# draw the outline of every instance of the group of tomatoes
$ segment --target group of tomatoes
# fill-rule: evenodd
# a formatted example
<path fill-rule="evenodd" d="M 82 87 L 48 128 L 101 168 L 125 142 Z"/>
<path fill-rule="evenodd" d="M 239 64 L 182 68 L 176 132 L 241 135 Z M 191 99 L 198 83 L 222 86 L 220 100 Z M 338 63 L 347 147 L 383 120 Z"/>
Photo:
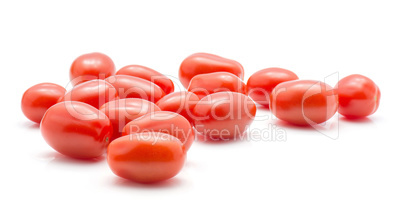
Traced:
<path fill-rule="evenodd" d="M 116 175 L 136 182 L 147 183 L 162 181 L 175 176 L 184 165 L 186 154 L 195 139 L 195 132 L 209 140 L 230 140 L 242 135 L 253 121 L 257 110 L 255 102 L 270 109 L 276 117 L 293 125 L 314 125 L 322 123 L 331 118 L 337 111 L 344 116 L 351 119 L 360 118 L 373 114 L 379 106 L 380 90 L 373 81 L 363 75 L 351 75 L 340 80 L 334 88 L 323 82 L 312 80 L 299 80 L 296 74 L 288 70 L 280 68 L 266 68 L 255 73 L 244 83 L 244 70 L 241 64 L 236 61 L 205 53 L 197 53 L 189 56 L 180 64 L 179 79 L 187 91 L 174 92 L 174 84 L 168 77 L 150 68 L 138 65 L 125 66 L 116 72 L 114 63 L 107 55 L 100 53 L 90 53 L 82 55 L 75 59 L 70 68 L 70 79 L 74 87 L 68 92 L 64 87 L 51 83 L 41 83 L 30 88 L 24 93 L 21 103 L 22 110 L 27 118 L 40 124 L 40 129 L 44 139 L 51 147 L 60 153 L 74 158 L 87 159 L 100 157 L 106 152 L 109 166 Z"/>

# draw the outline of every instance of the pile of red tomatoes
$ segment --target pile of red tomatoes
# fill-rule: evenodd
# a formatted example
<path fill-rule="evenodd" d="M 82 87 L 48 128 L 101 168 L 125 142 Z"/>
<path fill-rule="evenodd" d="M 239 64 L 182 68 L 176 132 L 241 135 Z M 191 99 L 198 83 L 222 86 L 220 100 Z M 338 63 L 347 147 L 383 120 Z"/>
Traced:
<path fill-rule="evenodd" d="M 70 68 L 70 81 L 74 86 L 69 92 L 62 86 L 51 83 L 41 83 L 30 88 L 24 93 L 21 103 L 22 111 L 27 118 L 40 124 L 40 130 L 44 139 L 53 149 L 66 156 L 82 159 L 98 158 L 106 153 L 108 165 L 116 175 L 136 182 L 149 183 L 161 181 L 174 177 L 183 167 L 187 153 L 196 137 L 196 132 L 208 140 L 232 140 L 244 134 L 254 119 L 257 109 L 255 102 L 270 109 L 274 116 L 293 125 L 311 126 L 325 122 L 337 112 L 349 119 L 355 119 L 371 115 L 378 109 L 380 98 L 380 90 L 373 81 L 362 75 L 351 75 L 341 79 L 334 88 L 323 82 L 312 80 L 300 80 L 296 74 L 288 70 L 280 68 L 269 68 L 261 70 L 252 75 L 245 84 L 244 79 L 244 70 L 241 64 L 236 61 L 205 53 L 196 53 L 184 59 L 180 66 L 179 73 L 179 80 L 187 90 L 175 92 L 174 83 L 170 78 L 148 67 L 137 65 L 127 65 L 116 72 L 114 63 L 107 55 L 100 53 L 91 53 L 82 55 L 75 59 Z"/>

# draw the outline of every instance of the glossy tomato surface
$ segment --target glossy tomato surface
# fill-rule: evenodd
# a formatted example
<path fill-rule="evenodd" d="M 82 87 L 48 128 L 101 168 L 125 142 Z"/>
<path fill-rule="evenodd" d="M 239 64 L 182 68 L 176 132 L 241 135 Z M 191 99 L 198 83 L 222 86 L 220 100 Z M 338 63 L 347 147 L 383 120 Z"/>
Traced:
<path fill-rule="evenodd" d="M 376 112 L 379 106 L 380 99 L 381 95 L 379 87 L 375 84 L 372 80 L 365 76 L 357 74 L 355 74 L 346 77 L 340 80 L 336 86 L 338 94 L 339 102 L 339 107 L 338 112 L 344 116 L 348 118 L 359 118 L 368 116 Z"/>
<path fill-rule="evenodd" d="M 114 74 L 115 72 L 115 66 L 111 58 L 104 54 L 96 52 L 90 53 L 82 55 L 75 59 L 70 68 L 70 80 L 73 85 L 76 85 L 83 82 L 95 79 L 104 79 Z"/>
<path fill-rule="evenodd" d="M 123 135 L 127 135 L 136 133 L 149 132 L 160 132 L 172 135 L 179 139 L 183 145 L 186 152 L 190 148 L 195 138 L 194 133 L 193 127 L 186 118 L 176 113 L 167 111 L 158 111 L 156 112 L 147 114 L 134 120 L 130 122 L 124 127 L 123 131 Z"/>
<path fill-rule="evenodd" d="M 66 92 L 65 88 L 59 85 L 51 83 L 43 83 L 32 86 L 24 92 L 21 102 L 21 108 L 24 115 L 33 122 L 40 123 L 41 120 L 47 109 L 57 103 L 59 98 L 61 98 Z"/>
<path fill-rule="evenodd" d="M 249 97 L 241 93 L 229 92 L 218 92 L 205 97 L 198 102 L 194 109 L 195 120 L 194 120 L 196 131 L 205 136 L 206 136 L 206 139 L 216 140 L 239 139 L 253 121 L 256 113 L 256 105 Z"/>
<path fill-rule="evenodd" d="M 228 72 L 233 74 L 237 76 L 243 80 L 244 76 L 244 70 L 242 66 L 239 62 L 221 57 L 216 55 L 205 53 L 196 53 L 187 57 L 181 64 L 179 71 L 179 78 L 183 86 L 187 88 L 190 82 L 193 77 L 199 74 L 203 74 L 215 72 Z"/>
<path fill-rule="evenodd" d="M 113 101 L 108 102 L 101 106 L 99 110 L 103 112 L 110 120 L 112 124 L 114 132 L 112 140 L 116 138 L 121 136 L 122 131 L 125 125 L 131 121 L 148 113 L 152 113 L 156 111 L 160 111 L 160 108 L 153 103 L 143 99 L 131 98 L 126 99 L 121 99 Z"/>
<path fill-rule="evenodd" d="M 188 87 L 188 91 L 192 92 L 198 96 L 201 99 L 206 96 L 218 92 L 229 91 L 241 93 L 246 94 L 246 86 L 244 82 L 240 78 L 235 75 L 231 73 L 225 72 L 213 72 L 215 73 L 200 74 L 193 77 L 190 82 Z"/>
<path fill-rule="evenodd" d="M 157 85 L 147 80 L 141 78 L 125 75 L 116 75 L 110 77 L 105 80 L 111 84 L 116 88 L 121 99 L 128 98 L 139 98 L 147 100 L 152 102 L 156 102 L 162 98 L 165 94 L 163 90 Z"/>
<path fill-rule="evenodd" d="M 270 98 L 270 105 L 271 111 L 277 118 L 295 125 L 313 125 L 325 122 L 333 116 L 337 110 L 338 106 L 336 94 L 332 87 L 322 82 L 313 80 L 296 80 L 282 83 L 276 86 L 272 92 Z"/>
<path fill-rule="evenodd" d="M 248 95 L 256 102 L 266 107 L 269 107 L 269 97 L 273 89 L 280 83 L 293 80 L 297 80 L 298 76 L 292 72 L 288 70 L 280 68 L 268 68 L 259 71 L 251 75 L 247 82 L 247 87 Z"/>
<path fill-rule="evenodd" d="M 136 77 L 144 79 L 152 82 L 159 86 L 163 91 L 167 94 L 174 92 L 174 85 L 173 81 L 166 76 L 150 68 L 144 66 L 138 65 L 129 65 L 122 68 L 116 72 L 116 75 L 127 75 Z"/>
<path fill-rule="evenodd" d="M 199 100 L 198 96 L 191 92 L 183 91 L 179 91 L 181 92 L 174 92 L 169 94 L 165 96 L 157 102 L 158 107 L 162 110 L 164 111 L 168 111 L 177 113 L 183 116 L 184 117 L 193 125 L 193 120 L 194 116 L 193 113 L 193 109 L 200 99 Z"/>
<path fill-rule="evenodd" d="M 110 169 L 118 176 L 135 182 L 146 183 L 150 183 L 162 181 L 172 178 L 179 173 L 183 166 L 186 158 L 186 153 L 183 149 L 180 140 L 171 135 L 162 133 L 141 133 L 124 136 L 112 141 L 107 150 L 107 159 Z"/>
<path fill-rule="evenodd" d="M 55 150 L 64 155 L 76 158 L 95 158 L 104 154 L 107 146 L 110 142 L 110 138 L 112 135 L 112 125 L 109 119 L 101 112 L 97 109 L 87 104 L 80 102 L 70 101 L 72 102 L 63 102 L 56 104 L 47 110 L 40 124 L 40 128 L 42 135 L 47 143 Z"/>
<path fill-rule="evenodd" d="M 76 86 L 71 90 L 64 95 L 58 102 L 67 101 L 77 101 L 86 103 L 96 108 L 98 108 L 104 104 L 110 101 L 118 99 L 118 93 L 116 89 L 109 83 L 104 80 L 100 80 L 96 79 L 82 83 Z"/>

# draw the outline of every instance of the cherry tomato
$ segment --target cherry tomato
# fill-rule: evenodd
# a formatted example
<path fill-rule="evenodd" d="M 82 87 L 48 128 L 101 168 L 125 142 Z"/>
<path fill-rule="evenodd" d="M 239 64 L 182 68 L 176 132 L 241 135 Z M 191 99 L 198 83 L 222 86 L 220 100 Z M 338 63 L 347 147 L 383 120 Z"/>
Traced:
<path fill-rule="evenodd" d="M 280 83 L 293 80 L 297 80 L 298 76 L 292 72 L 288 70 L 280 68 L 268 68 L 259 71 L 250 76 L 248 80 L 247 85 L 248 95 L 256 102 L 266 107 L 269 107 L 269 97 L 273 89 Z"/>
<path fill-rule="evenodd" d="M 104 80 L 100 80 L 96 79 L 82 83 L 76 86 L 71 90 L 64 95 L 58 102 L 67 101 L 77 101 L 86 103 L 98 109 L 102 105 L 110 101 L 118 99 L 118 93 L 116 89 L 109 83 Z"/>
<path fill-rule="evenodd" d="M 194 116 L 193 113 L 193 109 L 200 99 L 199 100 L 198 96 L 191 92 L 183 91 L 179 91 L 181 92 L 174 92 L 169 94 L 165 96 L 157 102 L 157 106 L 162 110 L 165 111 L 169 111 L 177 113 L 183 116 L 184 117 L 193 125 L 193 120 Z"/>
<path fill-rule="evenodd" d="M 139 134 L 133 134 L 121 137 L 111 142 L 107 150 L 107 159 L 110 169 L 118 176 L 133 181 L 143 183 L 150 183 L 157 182 L 169 179 L 177 175 L 183 167 L 186 157 L 186 153 L 183 149 L 180 140 L 171 135 L 162 133 L 141 133 Z"/>
<path fill-rule="evenodd" d="M 271 111 L 277 118 L 295 125 L 312 125 L 322 123 L 328 120 L 334 115 L 338 108 L 337 97 L 332 87 L 320 81 L 308 80 L 295 80 L 281 83 L 275 87 L 270 96 L 270 105 Z"/>
<path fill-rule="evenodd" d="M 112 76 L 106 79 L 105 80 L 111 84 L 116 88 L 121 99 L 128 98 L 139 98 L 147 100 L 152 102 L 156 102 L 162 98 L 165 94 L 161 88 L 155 84 L 149 81 L 145 80 L 141 78 L 125 75 L 115 75 L 117 76 Z"/>
<path fill-rule="evenodd" d="M 104 54 L 96 52 L 90 53 L 82 55 L 75 59 L 70 68 L 70 78 L 72 85 L 76 85 L 83 82 L 95 79 L 104 79 L 114 74 L 115 72 L 115 66 L 111 58 Z"/>
<path fill-rule="evenodd" d="M 215 72 L 213 73 L 201 74 L 194 76 L 191 80 L 189 84 L 188 91 L 195 93 L 200 99 L 206 96 L 217 92 L 228 91 L 236 92 L 246 94 L 246 86 L 242 80 L 234 74 L 226 72 Z"/>
<path fill-rule="evenodd" d="M 42 135 L 47 143 L 55 150 L 64 155 L 76 158 L 95 158 L 104 154 L 108 144 L 109 144 L 113 129 L 110 121 L 104 114 L 95 108 L 87 104 L 80 102 L 73 101 L 67 102 L 58 103 L 48 109 L 45 114 L 40 124 L 40 128 Z"/>
<path fill-rule="evenodd" d="M 244 94 L 232 92 L 218 92 L 205 97 L 198 102 L 194 109 L 195 120 L 194 120 L 196 131 L 205 136 L 206 136 L 206 139 L 219 140 L 235 139 L 243 134 L 254 119 L 256 112 L 256 106 L 250 98 Z"/>
<path fill-rule="evenodd" d="M 127 135 L 136 133 L 147 132 L 160 132 L 172 135 L 179 139 L 183 145 L 186 152 L 190 148 L 193 142 L 195 137 L 193 128 L 189 121 L 182 116 L 176 113 L 167 111 L 158 111 L 153 113 L 149 113 L 130 122 L 124 127 L 122 135 Z"/>
<path fill-rule="evenodd" d="M 144 66 L 138 65 L 129 65 L 122 68 L 118 71 L 117 70 L 116 75 L 127 75 L 136 77 L 144 79 L 152 82 L 159 86 L 166 94 L 168 94 L 174 91 L 174 86 L 173 81 L 166 76 L 150 68 Z"/>
<path fill-rule="evenodd" d="M 183 86 L 187 88 L 191 79 L 195 76 L 199 74 L 203 74 L 215 72 L 228 72 L 233 74 L 237 76 L 243 80 L 244 76 L 244 71 L 242 65 L 236 61 L 224 58 L 216 55 L 205 53 L 195 53 L 195 54 L 188 56 L 181 64 L 179 72 L 179 78 Z"/>
<path fill-rule="evenodd" d="M 34 122 L 39 123 L 41 120 L 47 109 L 57 103 L 59 98 L 63 96 L 66 91 L 63 87 L 56 84 L 50 83 L 42 83 L 33 86 L 24 92 L 21 102 L 21 107 L 22 111 L 27 118 Z"/>
<path fill-rule="evenodd" d="M 106 115 L 110 120 L 113 126 L 114 134 L 112 140 L 116 138 L 121 136 L 122 131 L 125 125 L 131 121 L 148 113 L 151 113 L 156 111 L 160 111 L 159 107 L 153 103 L 146 100 L 134 98 L 130 98 L 126 99 L 122 99 L 108 102 L 101 106 L 99 110 L 106 114 Z"/>
<path fill-rule="evenodd" d="M 381 95 L 380 91 L 377 85 L 370 79 L 362 75 L 356 74 L 345 77 L 340 80 L 336 86 L 338 93 L 339 103 L 339 107 L 338 112 L 344 116 L 348 118 L 359 118 L 368 116 L 374 113 L 378 109 Z"/>

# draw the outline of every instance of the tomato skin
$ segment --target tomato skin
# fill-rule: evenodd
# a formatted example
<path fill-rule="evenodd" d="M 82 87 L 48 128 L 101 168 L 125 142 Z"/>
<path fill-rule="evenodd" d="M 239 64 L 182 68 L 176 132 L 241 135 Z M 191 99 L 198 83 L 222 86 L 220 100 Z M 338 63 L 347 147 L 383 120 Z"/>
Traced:
<path fill-rule="evenodd" d="M 107 150 L 107 161 L 113 173 L 120 177 L 136 182 L 143 183 L 152 183 L 166 180 L 171 178 L 178 174 L 183 167 L 186 157 L 186 153 L 182 148 L 180 140 L 171 135 L 160 133 L 141 133 L 124 136 L 112 141 Z"/>
<path fill-rule="evenodd" d="M 193 127 L 189 122 L 189 121 L 182 116 L 176 113 L 167 111 L 158 111 L 153 113 L 149 113 L 130 122 L 124 127 L 122 135 L 128 135 L 136 133 L 147 132 L 160 132 L 164 133 L 169 134 L 179 139 L 183 145 L 185 151 L 188 151 L 194 141 L 195 135 Z"/>
<path fill-rule="evenodd" d="M 348 118 L 360 118 L 368 116 L 376 112 L 377 108 L 378 110 L 381 94 L 380 89 L 372 80 L 365 76 L 357 74 L 353 74 L 344 78 L 340 80 L 336 86 L 338 94 L 339 102 L 339 107 L 338 112 L 344 116 Z"/>
<path fill-rule="evenodd" d="M 187 57 L 181 64 L 179 72 L 179 78 L 183 86 L 187 88 L 191 79 L 195 76 L 199 74 L 203 74 L 215 72 L 228 72 L 233 74 L 237 76 L 241 79 L 244 80 L 244 70 L 242 66 L 239 62 L 221 57 L 219 56 L 207 53 L 196 53 Z"/>
<path fill-rule="evenodd" d="M 302 126 L 318 124 L 326 121 L 334 115 L 338 108 L 337 97 L 336 93 L 331 86 L 319 81 L 311 80 L 296 80 L 281 83 L 275 87 L 270 96 L 270 105 L 271 111 L 277 118 L 292 124 Z"/>
<path fill-rule="evenodd" d="M 105 80 L 111 84 L 116 88 L 121 99 L 128 98 L 139 98 L 147 100 L 155 103 L 161 99 L 165 94 L 163 90 L 160 87 L 153 83 L 144 79 L 136 77 L 125 75 L 115 75 L 117 76 L 112 76 L 106 79 Z"/>
<path fill-rule="evenodd" d="M 105 114 L 110 120 L 112 124 L 114 132 L 112 140 L 116 138 L 121 136 L 122 131 L 125 125 L 131 121 L 148 113 L 152 113 L 156 111 L 160 111 L 160 108 L 153 103 L 143 99 L 133 98 L 126 99 L 121 99 L 113 101 L 108 102 L 101 106 L 99 110 Z"/>
<path fill-rule="evenodd" d="M 167 94 L 174 92 L 174 85 L 173 81 L 166 76 L 150 68 L 144 66 L 138 65 L 129 65 L 122 68 L 116 72 L 116 75 L 127 75 L 144 79 L 156 84 L 157 85 Z"/>
<path fill-rule="evenodd" d="M 236 137 L 240 137 L 247 129 L 249 125 L 253 122 L 256 112 L 256 105 L 249 97 L 241 93 L 229 92 L 218 92 L 205 97 L 198 102 L 194 109 L 194 113 L 195 117 L 194 121 L 197 132 L 203 135 L 208 139 L 217 140 L 236 139 Z"/>
<path fill-rule="evenodd" d="M 275 87 L 280 83 L 293 80 L 297 80 L 298 76 L 294 73 L 288 70 L 280 68 L 267 68 L 262 70 L 258 71 L 251 75 L 247 82 L 247 87 L 248 95 L 256 102 L 264 106 L 265 107 L 269 108 L 269 97 Z"/>
<path fill-rule="evenodd" d="M 206 96 L 217 92 L 230 91 L 245 94 L 247 89 L 245 84 L 240 78 L 235 75 L 231 73 L 225 72 L 213 72 L 215 73 L 200 74 L 193 77 L 190 82 L 187 90 L 194 93 L 201 99 Z"/>
<path fill-rule="evenodd" d="M 192 125 L 194 125 L 193 120 L 194 116 L 193 113 L 193 109 L 200 99 L 199 100 L 198 96 L 191 92 L 183 91 L 179 91 L 181 92 L 174 92 L 169 94 L 165 96 L 157 102 L 157 106 L 163 111 L 168 111 L 177 113 L 181 115 L 187 119 Z"/>
<path fill-rule="evenodd" d="M 45 114 L 40 124 L 40 128 L 42 135 L 47 143 L 54 149 L 60 153 L 75 158 L 95 158 L 104 154 L 113 132 L 112 126 L 110 120 L 101 112 L 97 109 L 87 104 L 80 102 L 72 101 L 58 103 L 48 109 Z"/>
<path fill-rule="evenodd" d="M 116 89 L 109 83 L 104 80 L 94 79 L 96 80 L 87 81 L 80 84 L 76 86 L 71 90 L 64 95 L 58 102 L 69 101 L 77 101 L 86 103 L 98 109 L 104 104 L 110 101 L 118 99 L 118 93 Z"/>
<path fill-rule="evenodd" d="M 58 102 L 58 99 L 64 95 L 66 91 L 66 89 L 59 85 L 51 83 L 41 83 L 31 87 L 27 90 L 24 93 L 21 100 L 21 108 L 24 115 L 30 120 L 39 124 L 41 120 L 46 111 L 52 106 Z"/>
<path fill-rule="evenodd" d="M 106 55 L 102 53 L 96 52 L 84 54 L 75 59 L 72 64 L 70 68 L 70 80 L 73 85 L 76 85 L 83 82 L 95 79 L 104 79 L 114 74 L 115 72 L 115 66 L 111 58 Z"/>

